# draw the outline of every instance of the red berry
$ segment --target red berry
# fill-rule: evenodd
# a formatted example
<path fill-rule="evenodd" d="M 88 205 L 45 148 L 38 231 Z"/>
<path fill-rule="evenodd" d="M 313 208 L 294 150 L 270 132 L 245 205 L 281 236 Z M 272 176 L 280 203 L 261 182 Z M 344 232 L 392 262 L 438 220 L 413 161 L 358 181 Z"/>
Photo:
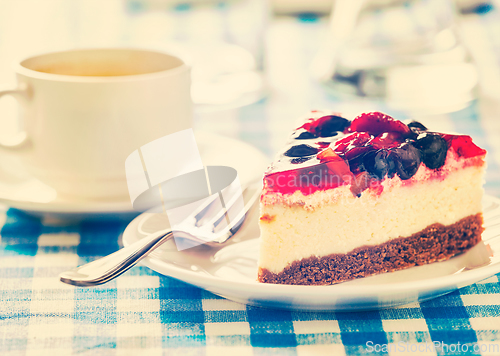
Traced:
<path fill-rule="evenodd" d="M 335 142 L 335 146 L 334 151 L 341 154 L 345 153 L 351 149 L 358 147 L 362 147 L 373 138 L 368 133 L 364 132 L 354 132 Z"/>
<path fill-rule="evenodd" d="M 401 134 L 394 132 L 386 132 L 379 135 L 373 139 L 369 142 L 373 147 L 377 149 L 392 148 L 399 146 L 404 140 L 401 136 Z"/>
<path fill-rule="evenodd" d="M 336 153 L 331 149 L 333 148 L 328 148 L 317 155 L 317 159 L 318 158 L 322 164 L 326 165 L 331 173 L 340 177 L 348 176 L 352 175 L 348 164 Z"/>
<path fill-rule="evenodd" d="M 371 149 L 367 144 L 372 138 L 371 135 L 365 132 L 355 132 L 348 135 L 342 139 L 337 141 L 335 145 L 334 151 L 339 154 L 342 154 L 344 158 L 350 161 Z"/>
<path fill-rule="evenodd" d="M 471 137 L 466 135 L 455 135 L 443 134 L 442 136 L 447 142 L 450 147 L 455 150 L 459 157 L 469 158 L 479 156 L 483 156 L 486 154 L 486 150 L 483 149 L 474 144 Z"/>
<path fill-rule="evenodd" d="M 338 154 L 334 152 L 332 148 L 329 148 L 324 150 L 317 155 L 318 160 L 323 163 L 324 162 L 339 160 L 343 160 L 342 159 Z"/>
<path fill-rule="evenodd" d="M 371 112 L 369 113 L 365 113 L 360 115 L 353 120 L 349 130 L 352 132 L 367 132 L 375 136 L 377 136 L 385 132 L 394 132 L 399 133 L 403 135 L 408 135 L 412 131 L 402 121 L 396 120 L 390 116 L 379 112 Z"/>

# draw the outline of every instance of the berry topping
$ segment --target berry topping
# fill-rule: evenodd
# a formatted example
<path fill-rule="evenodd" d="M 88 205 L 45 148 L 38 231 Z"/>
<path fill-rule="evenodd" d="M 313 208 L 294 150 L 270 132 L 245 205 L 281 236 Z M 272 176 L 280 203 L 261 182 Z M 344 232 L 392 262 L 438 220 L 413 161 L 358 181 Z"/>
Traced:
<path fill-rule="evenodd" d="M 310 132 L 306 131 L 303 131 L 298 134 L 296 133 L 293 134 L 295 135 L 291 136 L 295 139 L 299 140 L 306 139 L 312 139 L 317 138 L 317 136 Z"/>
<path fill-rule="evenodd" d="M 337 155 L 330 157 L 331 161 L 307 167 L 267 174 L 265 178 L 265 184 L 267 189 L 278 191 L 284 194 L 293 193 L 299 189 L 305 195 L 311 194 L 319 189 L 328 189 L 337 187 L 344 184 L 348 184 L 352 182 L 352 174 L 347 163 Z M 331 149 L 326 149 L 332 151 Z"/>
<path fill-rule="evenodd" d="M 408 180 L 414 176 L 422 163 L 430 170 L 438 170 L 435 174 L 431 172 L 430 177 L 441 177 L 447 170 L 439 170 L 445 164 L 449 150 L 454 150 L 459 158 L 477 158 L 481 163 L 486 151 L 475 145 L 469 136 L 429 132 L 425 126 L 415 120 L 407 125 L 380 112 L 373 112 L 359 115 L 352 122 L 338 115 L 325 115 L 321 112 L 316 112 L 307 122 L 293 133 L 292 138 L 296 140 L 311 140 L 288 147 L 283 155 L 290 158 L 277 160 L 266 174 L 266 188 L 285 194 L 300 190 L 305 196 L 319 190 L 334 188 L 341 185 L 351 185 L 351 192 L 358 197 L 366 188 L 379 195 L 385 188 L 381 181 L 387 178 L 392 178 L 397 174 L 401 180 Z M 463 164 L 475 164 L 472 159 Z"/>
<path fill-rule="evenodd" d="M 319 149 L 305 144 L 301 144 L 299 145 L 293 146 L 284 153 L 285 156 L 290 157 L 301 157 L 310 156 L 315 154 L 319 152 Z"/>
<path fill-rule="evenodd" d="M 336 160 L 341 159 L 338 154 L 334 152 L 331 148 L 329 148 L 321 152 L 317 155 L 318 160 L 320 160 L 320 162 L 324 162 Z"/>
<path fill-rule="evenodd" d="M 421 131 L 427 131 L 427 129 L 424 125 L 417 121 L 413 121 L 407 125 L 408 127 L 412 129 L 413 128 L 417 129 Z"/>
<path fill-rule="evenodd" d="M 293 164 L 300 164 L 305 162 L 311 159 L 313 157 L 309 156 L 311 157 L 299 157 L 291 159 L 290 163 L 291 162 Z"/>
<path fill-rule="evenodd" d="M 366 170 L 367 171 L 379 179 L 383 179 L 386 175 L 392 178 L 396 171 L 396 164 L 394 160 L 395 156 L 394 154 L 390 155 L 388 150 L 383 149 L 376 151 L 370 152 L 365 155 L 363 163 Z"/>
<path fill-rule="evenodd" d="M 371 135 L 365 132 L 354 132 L 337 141 L 335 145 L 334 151 L 339 154 L 341 154 L 350 161 L 368 151 L 372 148 L 366 145 L 372 138 Z"/>
<path fill-rule="evenodd" d="M 373 112 L 369 113 L 365 113 L 360 115 L 354 119 L 350 127 L 350 132 L 367 132 L 375 136 L 377 136 L 385 132 L 393 132 L 402 134 L 403 136 L 409 134 L 411 132 L 407 125 L 402 122 L 391 117 L 385 114 L 378 112 Z"/>
<path fill-rule="evenodd" d="M 388 148 L 396 147 L 400 145 L 404 140 L 399 133 L 391 132 L 386 132 L 379 135 L 373 139 L 369 142 L 373 147 L 377 149 Z"/>
<path fill-rule="evenodd" d="M 455 150 L 459 157 L 469 158 L 479 156 L 484 156 L 487 151 L 479 147 L 472 142 L 472 138 L 470 136 L 462 135 L 448 135 L 446 134 L 442 136 L 447 142 L 450 147 Z"/>
<path fill-rule="evenodd" d="M 402 180 L 406 180 L 412 177 L 417 171 L 419 167 L 421 162 L 420 151 L 409 143 L 405 142 L 397 148 L 391 149 L 390 154 L 395 161 L 396 171 L 398 175 Z"/>
<path fill-rule="evenodd" d="M 366 143 L 373 138 L 367 133 L 363 132 L 354 132 L 337 141 L 335 144 L 335 152 L 340 153 L 345 153 L 353 148 L 365 146 Z"/>
<path fill-rule="evenodd" d="M 321 161 L 320 162 L 327 166 L 332 174 L 338 175 L 342 177 L 351 175 L 350 169 L 348 164 L 338 154 L 334 152 L 332 148 L 327 148 L 327 149 L 318 154 L 317 158 Z"/>
<path fill-rule="evenodd" d="M 423 133 L 418 136 L 417 141 L 412 144 L 420 150 L 422 161 L 428 168 L 433 169 L 441 168 L 444 164 L 446 159 L 448 147 L 446 140 L 439 135 L 434 133 Z"/>
<path fill-rule="evenodd" d="M 356 174 L 353 180 L 352 181 L 350 189 L 354 196 L 360 197 L 362 192 L 371 186 L 374 186 L 379 185 L 378 181 L 367 172 L 361 172 L 357 174 Z"/>
<path fill-rule="evenodd" d="M 329 137 L 334 136 L 338 134 L 338 132 L 343 132 L 348 126 L 349 128 L 350 121 L 340 116 L 336 115 L 327 115 L 307 123 L 300 127 L 305 129 L 309 132 L 320 137 Z"/>

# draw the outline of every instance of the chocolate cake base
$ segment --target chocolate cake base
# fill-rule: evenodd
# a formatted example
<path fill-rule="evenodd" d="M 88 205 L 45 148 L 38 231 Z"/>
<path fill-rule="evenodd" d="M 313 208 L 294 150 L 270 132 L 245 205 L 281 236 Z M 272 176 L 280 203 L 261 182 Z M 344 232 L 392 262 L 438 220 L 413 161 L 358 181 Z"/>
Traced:
<path fill-rule="evenodd" d="M 452 225 L 433 224 L 421 231 L 408 237 L 400 237 L 376 246 L 362 246 L 346 254 L 333 254 L 322 257 L 313 256 L 299 261 L 295 261 L 278 274 L 273 273 L 265 269 L 259 269 L 258 281 L 264 283 L 300 285 L 328 285 L 387 272 L 391 272 L 419 265 L 446 260 L 475 246 L 481 239 L 483 218 L 481 213 L 464 218 Z"/>

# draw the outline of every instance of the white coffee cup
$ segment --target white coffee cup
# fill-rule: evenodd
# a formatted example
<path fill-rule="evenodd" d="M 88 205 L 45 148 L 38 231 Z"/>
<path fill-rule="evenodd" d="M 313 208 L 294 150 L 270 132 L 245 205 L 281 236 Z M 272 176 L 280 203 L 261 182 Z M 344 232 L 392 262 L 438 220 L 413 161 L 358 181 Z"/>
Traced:
<path fill-rule="evenodd" d="M 0 142 L 0 146 L 18 156 L 32 175 L 52 187 L 60 194 L 93 199 L 127 197 L 128 193 L 125 174 L 125 160 L 130 153 L 147 143 L 158 138 L 192 127 L 192 111 L 190 95 L 190 68 L 184 61 L 174 55 L 147 50 L 130 49 L 85 49 L 43 54 L 20 61 L 16 66 L 18 87 L 11 90 L 0 91 L 0 96 L 11 95 L 17 98 L 22 108 L 20 118 L 24 130 L 9 142 Z"/>

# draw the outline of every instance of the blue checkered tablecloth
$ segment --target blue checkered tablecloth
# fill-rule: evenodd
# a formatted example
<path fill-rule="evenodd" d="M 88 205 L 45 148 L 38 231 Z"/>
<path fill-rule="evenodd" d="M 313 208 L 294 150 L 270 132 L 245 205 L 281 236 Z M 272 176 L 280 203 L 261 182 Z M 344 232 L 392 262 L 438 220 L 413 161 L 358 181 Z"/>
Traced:
<path fill-rule="evenodd" d="M 239 355 L 500 355 L 500 274 L 431 301 L 384 310 L 361 312 L 303 312 L 266 309 L 244 305 L 224 299 L 180 281 L 158 274 L 142 266 L 135 267 L 124 275 L 108 284 L 92 288 L 77 288 L 58 282 L 59 273 L 113 252 L 120 247 L 120 236 L 127 224 L 119 221 L 91 221 L 74 224 L 51 224 L 4 206 L 0 211 L 0 355 Z M 317 49 L 310 39 L 323 25 L 290 18 L 270 27 L 268 39 L 270 84 L 276 91 L 258 103 L 211 117 L 209 121 L 200 114 L 197 119 L 198 128 L 233 136 L 257 146 L 270 156 L 283 142 L 296 117 L 313 108 L 329 108 L 350 113 L 373 107 L 366 103 L 347 104 L 330 98 L 310 81 L 305 71 L 285 72 L 280 69 L 280 60 L 294 60 L 298 69 L 306 67 L 305 59 Z M 479 145 L 488 149 L 488 169 L 485 188 L 488 194 L 500 197 L 500 103 L 479 101 L 456 113 L 423 118 L 425 123 L 437 130 L 451 130 L 470 134 Z M 403 113 L 394 113 L 386 109 L 399 118 L 409 118 Z M 297 39 L 293 41 L 283 41 L 283 36 Z"/>

